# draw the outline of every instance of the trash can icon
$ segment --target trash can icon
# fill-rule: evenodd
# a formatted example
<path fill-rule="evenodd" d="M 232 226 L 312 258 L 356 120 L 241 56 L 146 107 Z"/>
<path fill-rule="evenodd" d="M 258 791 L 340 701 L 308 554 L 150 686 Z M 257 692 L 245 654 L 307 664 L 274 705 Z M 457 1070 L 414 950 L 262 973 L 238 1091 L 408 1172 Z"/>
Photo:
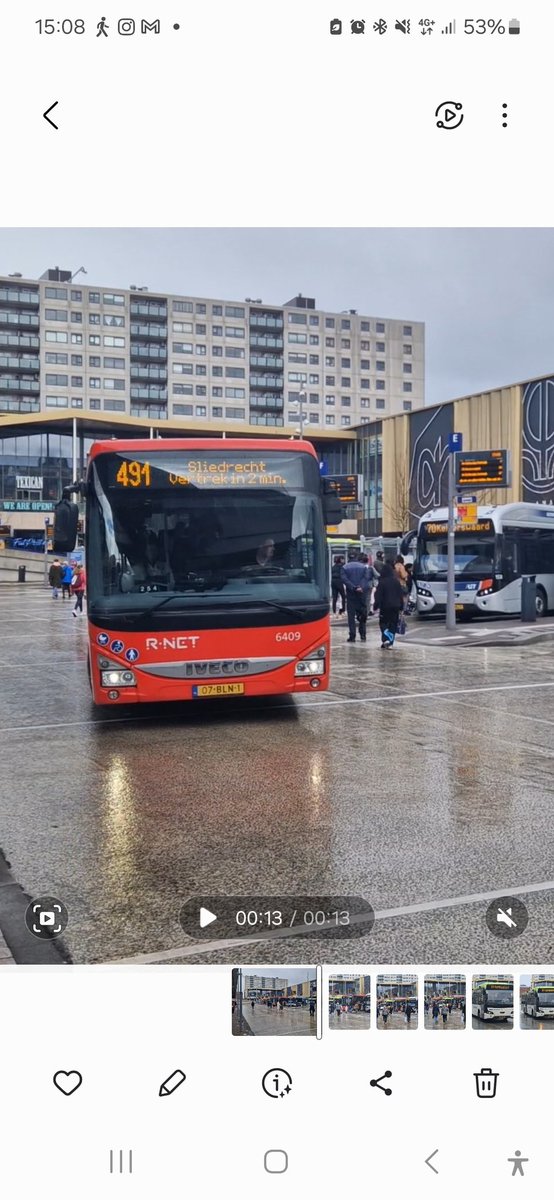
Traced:
<path fill-rule="evenodd" d="M 480 1072 L 474 1074 L 476 1085 L 477 1094 L 479 1098 L 494 1098 L 496 1094 L 497 1081 L 498 1077 L 498 1073 L 494 1072 L 489 1068 L 481 1068 Z"/>

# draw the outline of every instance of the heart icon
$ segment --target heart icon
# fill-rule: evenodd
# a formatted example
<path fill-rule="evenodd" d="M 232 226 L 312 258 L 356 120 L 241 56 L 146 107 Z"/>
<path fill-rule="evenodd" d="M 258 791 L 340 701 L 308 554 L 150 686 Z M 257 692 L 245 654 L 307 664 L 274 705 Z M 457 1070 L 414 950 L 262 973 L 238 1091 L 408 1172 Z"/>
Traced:
<path fill-rule="evenodd" d="M 62 1071 L 58 1071 L 53 1078 L 54 1085 L 66 1096 L 72 1095 L 82 1084 L 82 1075 L 77 1071 L 72 1071 L 68 1072 Z"/>

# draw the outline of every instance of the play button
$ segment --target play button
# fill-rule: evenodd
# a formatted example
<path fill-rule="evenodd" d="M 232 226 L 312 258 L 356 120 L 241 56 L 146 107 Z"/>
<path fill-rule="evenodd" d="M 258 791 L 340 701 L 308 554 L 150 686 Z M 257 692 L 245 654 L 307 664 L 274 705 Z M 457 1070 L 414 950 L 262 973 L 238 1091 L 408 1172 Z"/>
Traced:
<path fill-rule="evenodd" d="M 200 909 L 199 922 L 201 930 L 216 920 L 217 920 L 217 915 L 212 912 L 208 909 L 202 906 Z"/>
<path fill-rule="evenodd" d="M 451 130 L 460 127 L 464 119 L 461 102 L 447 101 L 440 104 L 435 111 L 436 122 L 437 128 Z"/>

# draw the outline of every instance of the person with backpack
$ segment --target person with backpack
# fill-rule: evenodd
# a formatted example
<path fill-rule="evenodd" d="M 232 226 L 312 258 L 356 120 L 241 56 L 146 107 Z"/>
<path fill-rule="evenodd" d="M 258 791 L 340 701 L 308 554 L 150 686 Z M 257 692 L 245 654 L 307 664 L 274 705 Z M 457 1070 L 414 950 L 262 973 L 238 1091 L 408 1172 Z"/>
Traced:
<path fill-rule="evenodd" d="M 381 649 L 390 648 L 394 643 L 400 615 L 403 609 L 404 601 L 404 595 L 400 580 L 395 573 L 391 564 L 386 562 L 383 567 L 375 593 L 373 603 L 374 611 L 379 611 L 379 622 L 381 633 Z"/>
<path fill-rule="evenodd" d="M 338 616 L 343 616 L 346 609 L 346 597 L 345 586 L 341 576 L 342 568 L 344 564 L 344 558 L 339 555 L 335 555 L 333 561 L 331 575 L 332 597 L 332 608 L 333 614 L 336 614 L 337 606 L 337 601 L 340 596 L 341 606 Z"/>
<path fill-rule="evenodd" d="M 71 583 L 72 592 L 75 597 L 75 605 L 73 611 L 73 617 L 77 617 L 78 612 L 83 613 L 83 599 L 85 594 L 86 580 L 84 568 L 80 564 L 76 564 Z"/>
<path fill-rule="evenodd" d="M 58 591 L 62 583 L 62 567 L 57 557 L 50 566 L 48 577 L 50 585 L 52 589 L 52 599 L 58 599 Z"/>

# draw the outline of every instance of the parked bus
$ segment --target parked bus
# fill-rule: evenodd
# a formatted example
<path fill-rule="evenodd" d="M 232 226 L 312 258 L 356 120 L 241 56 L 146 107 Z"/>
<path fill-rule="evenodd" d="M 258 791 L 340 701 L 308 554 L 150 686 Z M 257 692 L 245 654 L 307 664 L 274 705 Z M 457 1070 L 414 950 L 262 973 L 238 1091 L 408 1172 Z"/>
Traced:
<path fill-rule="evenodd" d="M 534 987 L 527 992 L 522 997 L 522 1011 L 523 1015 L 539 1019 L 554 1019 L 554 980 L 550 979 L 537 982 Z"/>
<path fill-rule="evenodd" d="M 536 597 L 537 615 L 543 616 L 554 607 L 554 506 L 540 504 L 513 503 L 499 506 L 479 506 L 475 523 L 457 523 L 455 527 L 455 608 L 463 620 L 481 613 L 518 615 L 521 611 L 521 580 L 523 575 L 535 575 L 537 588 Z M 417 610 L 421 615 L 446 611 L 448 513 L 446 507 L 425 513 L 419 522 L 416 557 L 414 571 L 417 589 Z"/>
<path fill-rule="evenodd" d="M 472 994 L 472 1014 L 480 1020 L 499 1022 L 513 1020 L 513 982 L 506 980 L 481 980 L 474 983 Z"/>
<path fill-rule="evenodd" d="M 325 522 L 336 522 L 339 500 L 326 492 L 313 446 L 308 442 L 229 439 L 155 439 L 97 441 L 91 448 L 86 485 L 86 544 L 90 682 L 94 701 L 99 704 L 259 695 L 327 689 L 329 677 L 329 588 Z M 56 548 L 70 548 L 60 535 L 68 516 L 56 514 Z"/>

